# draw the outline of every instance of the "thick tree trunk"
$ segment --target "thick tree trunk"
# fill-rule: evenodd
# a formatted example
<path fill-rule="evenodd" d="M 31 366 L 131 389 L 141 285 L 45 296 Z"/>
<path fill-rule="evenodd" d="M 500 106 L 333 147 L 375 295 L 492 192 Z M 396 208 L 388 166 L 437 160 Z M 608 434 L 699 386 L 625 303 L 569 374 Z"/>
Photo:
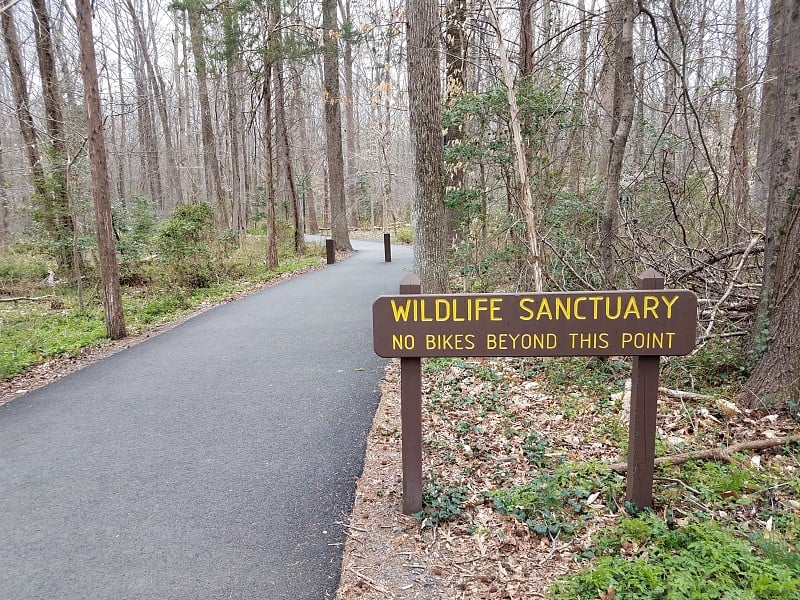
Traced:
<path fill-rule="evenodd" d="M 83 83 L 88 132 L 87 148 L 89 153 L 100 262 L 101 279 L 104 295 L 106 333 L 110 339 L 120 339 L 126 335 L 112 220 L 107 163 L 99 89 L 98 84 L 92 25 L 92 14 L 89 0 L 76 0 L 77 30 L 79 39 L 81 72 Z"/>
<path fill-rule="evenodd" d="M 800 43 L 800 7 L 795 0 L 773 0 L 770 13 L 770 42 L 762 96 L 759 142 L 758 171 L 761 175 L 767 212 L 763 283 L 757 318 L 754 325 L 750 347 L 754 353 L 766 346 L 737 401 L 741 406 L 764 408 L 771 410 L 785 408 L 789 402 L 800 403 L 800 284 L 800 263 L 797 258 L 800 253 L 800 146 L 796 143 L 800 136 Z"/>
<path fill-rule="evenodd" d="M 415 238 L 415 270 L 420 277 L 423 293 L 446 293 L 449 287 L 446 260 L 446 245 L 443 196 L 444 181 L 441 86 L 439 74 L 439 25 L 438 2 L 431 0 L 407 0 L 407 38 L 408 80 L 413 83 L 409 88 L 410 130 L 414 155 L 414 197 L 412 216 Z"/>
<path fill-rule="evenodd" d="M 337 17 L 337 9 L 335 0 L 322 0 L 322 25 L 324 37 L 323 50 L 323 97 L 326 139 L 326 154 L 328 165 L 328 174 L 331 220 L 331 236 L 338 251 L 352 250 L 348 229 L 346 204 L 344 186 L 344 170 L 342 140 L 342 129 L 339 84 L 339 56 L 337 40 L 339 36 Z"/>

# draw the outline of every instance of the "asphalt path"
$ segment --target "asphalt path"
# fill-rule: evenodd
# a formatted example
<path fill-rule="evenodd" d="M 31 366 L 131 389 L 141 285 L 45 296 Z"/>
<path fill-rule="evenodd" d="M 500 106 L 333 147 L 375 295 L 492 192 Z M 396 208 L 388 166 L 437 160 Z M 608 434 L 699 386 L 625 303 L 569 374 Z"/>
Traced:
<path fill-rule="evenodd" d="M 204 312 L 175 328 L 0 407 L 0 599 L 214 599 L 317 600 L 333 597 L 338 581 L 344 535 L 342 523 L 351 510 L 356 479 L 362 471 L 366 437 L 379 397 L 378 386 L 385 362 L 372 352 L 371 304 L 378 295 L 396 293 L 400 279 L 411 269 L 412 251 L 406 247 L 393 246 L 393 263 L 383 263 L 383 243 L 353 242 L 357 252 L 347 260 L 275 286 L 241 300 Z"/>

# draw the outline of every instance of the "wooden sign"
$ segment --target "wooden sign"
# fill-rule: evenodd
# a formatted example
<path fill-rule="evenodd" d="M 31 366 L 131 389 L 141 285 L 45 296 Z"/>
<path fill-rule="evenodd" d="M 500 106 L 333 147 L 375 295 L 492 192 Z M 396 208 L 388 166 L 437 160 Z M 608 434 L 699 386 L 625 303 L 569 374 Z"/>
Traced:
<path fill-rule="evenodd" d="M 522 294 L 483 294 L 382 296 L 373 303 L 374 352 L 385 357 L 591 356 L 685 355 L 695 347 L 697 299 L 692 292 L 683 290 L 631 291 Z"/>
<path fill-rule="evenodd" d="M 373 338 L 375 351 L 380 357 L 401 357 L 401 406 L 403 485 L 403 513 L 412 514 L 422 510 L 421 357 L 555 356 L 633 356 L 633 363 L 626 499 L 641 508 L 652 507 L 652 488 L 654 467 L 657 401 L 660 356 L 689 354 L 695 346 L 697 297 L 689 290 L 664 290 L 664 278 L 651 268 L 639 277 L 637 290 L 563 293 L 422 295 L 417 275 L 407 275 L 400 285 L 400 296 L 380 296 L 373 304 Z"/>

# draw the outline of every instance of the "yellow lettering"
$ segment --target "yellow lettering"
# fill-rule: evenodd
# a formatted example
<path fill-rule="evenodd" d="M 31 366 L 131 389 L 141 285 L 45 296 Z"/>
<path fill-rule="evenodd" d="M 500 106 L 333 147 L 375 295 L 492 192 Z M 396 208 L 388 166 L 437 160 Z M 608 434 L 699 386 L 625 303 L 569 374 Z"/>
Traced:
<path fill-rule="evenodd" d="M 446 321 L 450 320 L 451 307 L 448 299 L 438 298 L 435 301 L 435 318 L 437 322 L 442 321 Z"/>
<path fill-rule="evenodd" d="M 497 348 L 497 336 L 494 334 L 486 334 L 486 346 L 487 350 L 493 350 Z"/>
<path fill-rule="evenodd" d="M 599 314 L 599 310 L 598 306 L 601 301 L 605 298 L 601 296 L 594 296 L 586 298 L 593 303 L 593 318 L 598 320 Z M 606 302 L 606 313 L 608 310 L 608 302 Z"/>
<path fill-rule="evenodd" d="M 548 319 L 553 320 L 553 315 L 549 305 L 549 303 L 546 297 L 543 297 L 539 306 L 539 309 L 537 313 L 536 319 L 539 320 L 546 314 Z"/>
<path fill-rule="evenodd" d="M 500 310 L 500 306 L 502 302 L 502 298 L 496 297 L 490 298 L 490 320 L 495 321 L 501 321 L 503 318 L 496 314 Z"/>
<path fill-rule="evenodd" d="M 657 296 L 644 296 L 643 301 L 643 318 L 647 319 L 648 313 L 651 313 L 653 318 L 656 319 L 658 318 L 657 312 L 657 308 L 659 304 L 659 300 Z"/>
<path fill-rule="evenodd" d="M 430 316 L 426 316 L 426 303 L 425 299 L 419 299 L 420 309 L 420 321 L 426 322 L 430 322 L 434 321 L 434 317 Z"/>
<path fill-rule="evenodd" d="M 534 302 L 534 298 L 525 297 L 520 299 L 519 306 L 526 314 L 520 315 L 520 320 L 524 321 L 528 321 L 534 319 L 534 313 L 533 309 L 527 305 Z"/>
<path fill-rule="evenodd" d="M 571 309 L 571 296 L 564 299 L 556 297 L 555 302 L 555 318 L 559 320 L 559 314 L 563 314 L 565 319 L 570 319 Z"/>
<path fill-rule="evenodd" d="M 605 299 L 606 310 L 605 310 L 607 318 L 613 320 L 617 319 L 620 317 L 622 310 L 622 299 L 619 295 L 616 299 L 616 313 L 612 315 L 611 312 L 610 307 L 612 299 L 607 297 Z"/>
<path fill-rule="evenodd" d="M 623 317 L 626 320 L 632 313 L 638 320 L 641 316 L 635 295 L 629 298 Z"/>
<path fill-rule="evenodd" d="M 407 321 L 410 313 L 411 300 L 407 300 L 404 305 L 399 304 L 392 298 L 391 303 L 392 309 L 395 322 L 403 321 Z"/>
<path fill-rule="evenodd" d="M 409 335 L 392 335 L 392 348 L 402 350 L 407 349 L 411 350 L 414 349 L 415 343 L 415 339 L 413 335 L 407 334 Z"/>
<path fill-rule="evenodd" d="M 579 304 L 588 298 L 584 296 L 576 297 L 573 303 L 573 314 L 576 319 L 581 320 L 585 320 L 586 318 L 585 316 L 581 316 L 578 311 L 579 309 Z"/>
<path fill-rule="evenodd" d="M 485 305 L 488 299 L 483 297 L 475 298 L 474 305 L 474 320 L 480 320 L 480 311 L 486 311 L 489 309 Z"/>
<path fill-rule="evenodd" d="M 663 301 L 667 308 L 667 313 L 666 318 L 672 318 L 672 307 L 674 303 L 678 300 L 679 296 L 675 295 L 670 301 L 666 296 L 661 296 L 662 301 Z"/>

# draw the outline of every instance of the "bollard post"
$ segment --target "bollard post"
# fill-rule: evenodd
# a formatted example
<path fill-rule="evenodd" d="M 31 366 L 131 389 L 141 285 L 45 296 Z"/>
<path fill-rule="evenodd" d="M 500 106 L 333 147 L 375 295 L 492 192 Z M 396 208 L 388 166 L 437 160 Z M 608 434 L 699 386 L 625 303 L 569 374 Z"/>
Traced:
<path fill-rule="evenodd" d="M 626 501 L 632 502 L 639 509 L 653 507 L 653 486 L 655 451 L 657 403 L 659 382 L 660 356 L 634 356 L 632 371 L 629 430 L 628 461 L 626 488 Z M 639 276 L 637 288 L 641 290 L 656 290 L 664 288 L 664 277 L 649 267 Z"/>
<path fill-rule="evenodd" d="M 390 234 L 388 233 L 384 233 L 384 244 L 385 262 L 392 262 Z"/>
<path fill-rule="evenodd" d="M 326 252 L 327 264 L 330 265 L 335 263 L 335 250 L 334 241 L 328 237 L 326 240 Z"/>
<path fill-rule="evenodd" d="M 422 442 L 421 407 L 422 401 L 421 358 L 400 358 L 401 378 L 401 441 L 403 500 L 402 512 L 408 516 L 422 510 Z M 408 274 L 401 280 L 399 294 L 419 294 L 421 290 L 420 278 L 415 274 Z"/>

